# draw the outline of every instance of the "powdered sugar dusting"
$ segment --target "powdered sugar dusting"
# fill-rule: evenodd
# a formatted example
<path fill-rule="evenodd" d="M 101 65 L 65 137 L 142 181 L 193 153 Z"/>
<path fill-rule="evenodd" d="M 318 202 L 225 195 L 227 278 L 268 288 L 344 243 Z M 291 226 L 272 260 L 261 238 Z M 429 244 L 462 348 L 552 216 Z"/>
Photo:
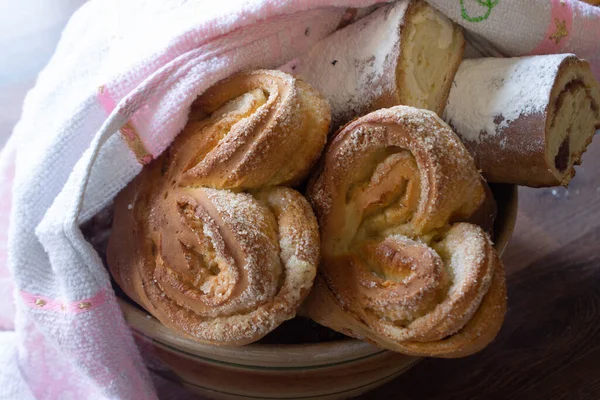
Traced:
<path fill-rule="evenodd" d="M 322 272 L 332 281 L 337 301 L 353 313 L 360 315 L 360 324 L 371 339 L 389 346 L 390 339 L 402 349 L 405 341 L 432 342 L 439 341 L 461 330 L 471 319 L 488 291 L 492 276 L 499 262 L 490 241 L 481 228 L 467 223 L 450 224 L 457 210 L 468 213 L 475 211 L 484 193 L 479 173 L 462 142 L 435 113 L 403 105 L 373 112 L 350 123 L 335 136 L 325 156 L 323 167 L 308 193 L 315 204 L 321 223 L 324 260 Z M 368 222 L 389 208 L 383 200 L 380 208 L 363 215 L 364 208 L 359 200 L 364 192 L 377 193 L 377 185 L 392 185 L 384 179 L 385 165 L 399 157 L 414 157 L 415 169 L 408 169 L 406 179 L 419 174 L 421 193 L 417 201 L 418 209 L 405 220 L 381 219 L 371 227 Z M 339 268 L 353 268 L 353 273 L 340 272 Z"/>
<path fill-rule="evenodd" d="M 143 252 L 129 246 L 124 250 L 139 266 L 140 285 L 128 289 L 133 298 L 141 289 L 144 295 L 136 299 L 164 324 L 206 343 L 239 345 L 256 341 L 287 319 L 292 318 L 314 281 L 318 259 L 318 229 L 312 211 L 304 198 L 292 189 L 271 186 L 300 179 L 321 150 L 326 138 L 329 119 L 329 109 L 325 100 L 305 83 L 278 71 L 256 71 L 229 78 L 207 91 L 194 105 L 200 116 L 191 120 L 168 151 L 144 170 L 129 187 L 123 207 L 130 208 L 131 223 L 141 228 L 133 230 L 136 242 L 143 244 Z M 278 206 L 273 206 L 260 197 L 261 192 L 270 192 Z M 241 86 L 250 91 L 230 101 L 229 95 L 237 94 Z"/>
<path fill-rule="evenodd" d="M 260 196 L 266 201 L 277 219 L 279 234 L 280 256 L 285 268 L 285 279 L 281 291 L 291 301 L 299 301 L 308 291 L 312 285 L 314 279 L 319 258 L 319 248 L 318 225 L 310 207 L 305 198 L 293 189 L 280 187 L 265 190 Z"/>
<path fill-rule="evenodd" d="M 230 300 L 221 311 L 231 313 L 237 310 L 263 303 L 274 296 L 278 289 L 279 276 L 282 272 L 279 260 L 279 250 L 276 240 L 276 222 L 269 210 L 247 193 L 236 193 L 226 190 L 202 189 L 218 212 L 223 222 L 220 235 L 225 236 L 229 233 L 233 236 L 229 241 L 229 246 L 239 246 L 244 263 L 236 266 L 245 277 L 246 282 L 237 298 Z M 230 247 L 229 251 L 237 251 Z"/>
<path fill-rule="evenodd" d="M 332 120 L 338 122 L 347 120 L 355 115 L 363 113 L 371 102 L 385 92 L 393 93 L 395 89 L 395 79 L 390 79 L 388 75 L 394 73 L 400 47 L 400 28 L 410 1 L 399 1 L 391 5 L 384 6 L 358 21 L 336 32 L 317 43 L 303 59 L 296 69 L 297 75 L 313 85 L 332 103 Z"/>
<path fill-rule="evenodd" d="M 564 60 L 572 55 L 559 54 L 514 58 L 504 58 L 472 59 L 463 61 L 457 72 L 449 97 L 445 112 L 444 119 L 450 123 L 464 140 L 480 142 L 486 135 L 498 135 L 513 122 L 522 116 L 543 113 L 546 109 L 559 67 Z"/>
<path fill-rule="evenodd" d="M 420 177 L 424 191 L 431 186 L 430 179 L 445 180 L 447 174 L 440 170 L 440 165 L 443 164 L 465 172 L 463 178 L 473 184 L 480 185 L 479 176 L 467 151 L 459 139 L 433 111 L 421 110 L 407 106 L 397 106 L 392 108 L 375 111 L 347 125 L 333 141 L 327 153 L 324 169 L 320 174 L 310 192 L 310 197 L 321 217 L 325 218 L 332 208 L 334 192 L 343 186 L 342 182 L 352 178 L 348 171 L 364 168 L 360 163 L 361 158 L 374 151 L 389 148 L 405 149 L 419 158 Z"/>

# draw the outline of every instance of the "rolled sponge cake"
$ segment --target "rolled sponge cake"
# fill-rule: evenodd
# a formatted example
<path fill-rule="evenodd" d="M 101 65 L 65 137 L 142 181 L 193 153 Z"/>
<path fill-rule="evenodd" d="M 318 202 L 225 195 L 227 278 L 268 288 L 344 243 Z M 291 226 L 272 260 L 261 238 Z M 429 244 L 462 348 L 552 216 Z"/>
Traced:
<path fill-rule="evenodd" d="M 304 56 L 288 65 L 285 70 L 308 82 L 323 94 L 331 103 L 334 129 L 356 117 L 377 109 L 401 105 L 407 105 L 434 111 L 439 114 L 443 112 L 454 75 L 462 58 L 465 44 L 461 28 L 425 2 L 401 0 L 378 8 L 369 15 L 321 40 Z"/>
<path fill-rule="evenodd" d="M 600 85 L 595 79 L 587 62 L 569 54 L 561 54 L 501 59 L 493 58 L 464 61 L 457 72 L 443 117 L 459 135 L 473 156 L 484 177 L 490 182 L 509 183 L 533 187 L 566 186 L 575 174 L 574 166 L 580 164 L 582 156 L 600 125 Z"/>

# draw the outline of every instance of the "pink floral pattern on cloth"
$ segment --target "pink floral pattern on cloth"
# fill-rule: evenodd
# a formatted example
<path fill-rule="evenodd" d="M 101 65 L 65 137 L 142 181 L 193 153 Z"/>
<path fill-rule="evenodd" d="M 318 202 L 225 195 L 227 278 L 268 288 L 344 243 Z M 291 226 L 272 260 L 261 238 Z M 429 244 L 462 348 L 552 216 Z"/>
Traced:
<path fill-rule="evenodd" d="M 474 34 L 476 42 L 478 36 L 485 40 L 475 44 L 483 49 L 485 54 L 500 54 L 511 57 L 546 54 L 571 53 L 590 62 L 596 78 L 600 80 L 600 8 L 579 0 L 529 0 L 525 1 L 493 0 L 484 1 L 480 0 L 428 0 L 429 3 Z"/>
<path fill-rule="evenodd" d="M 543 39 L 529 54 L 533 55 L 566 53 L 574 53 L 590 62 L 592 71 L 598 80 L 600 77 L 600 9 L 579 0 L 550 0 L 552 5 L 546 33 Z"/>
<path fill-rule="evenodd" d="M 573 8 L 570 1 L 562 0 L 551 0 L 552 4 L 551 15 L 546 34 L 544 38 L 536 48 L 532 50 L 531 55 L 560 53 L 564 47 L 568 40 L 569 33 L 572 31 L 573 19 Z"/>

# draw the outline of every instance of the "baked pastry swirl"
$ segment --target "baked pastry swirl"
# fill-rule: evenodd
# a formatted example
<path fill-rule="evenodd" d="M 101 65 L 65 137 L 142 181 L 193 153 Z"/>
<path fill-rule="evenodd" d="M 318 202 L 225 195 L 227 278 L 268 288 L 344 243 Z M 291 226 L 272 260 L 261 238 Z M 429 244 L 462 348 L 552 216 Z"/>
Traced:
<path fill-rule="evenodd" d="M 215 85 L 196 100 L 185 128 L 165 154 L 144 169 L 116 198 L 113 230 L 108 244 L 107 259 L 112 275 L 124 292 L 167 326 L 201 342 L 220 345 L 243 345 L 257 340 L 294 315 L 312 286 L 319 256 L 318 225 L 308 202 L 297 192 L 281 185 L 293 184 L 304 178 L 325 144 L 330 118 L 329 105 L 309 85 L 281 72 L 263 70 L 237 75 Z"/>
<path fill-rule="evenodd" d="M 466 356 L 483 348 L 495 337 L 502 323 L 506 308 L 506 294 L 503 267 L 490 239 L 483 229 L 466 221 L 480 209 L 486 198 L 485 185 L 464 145 L 446 124 L 433 112 L 405 106 L 398 106 L 373 112 L 346 125 L 333 139 L 308 189 L 308 197 L 314 207 L 320 224 L 322 261 L 315 286 L 305 304 L 305 312 L 317 322 L 354 337 L 367 340 L 385 348 L 412 355 L 447 357 Z"/>

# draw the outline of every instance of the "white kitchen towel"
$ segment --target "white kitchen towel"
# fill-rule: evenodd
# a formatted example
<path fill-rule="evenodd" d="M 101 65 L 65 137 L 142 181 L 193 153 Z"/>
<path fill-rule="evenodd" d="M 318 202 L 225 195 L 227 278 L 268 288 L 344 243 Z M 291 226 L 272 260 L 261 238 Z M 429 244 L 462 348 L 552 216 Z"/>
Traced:
<path fill-rule="evenodd" d="M 600 80 L 600 8 L 577 0 L 429 0 L 430 3 L 468 30 L 487 39 L 491 44 L 491 48 L 484 49 L 487 55 L 492 55 L 498 52 L 507 56 L 516 56 L 563 53 L 572 53 L 591 62 L 596 78 Z"/>

